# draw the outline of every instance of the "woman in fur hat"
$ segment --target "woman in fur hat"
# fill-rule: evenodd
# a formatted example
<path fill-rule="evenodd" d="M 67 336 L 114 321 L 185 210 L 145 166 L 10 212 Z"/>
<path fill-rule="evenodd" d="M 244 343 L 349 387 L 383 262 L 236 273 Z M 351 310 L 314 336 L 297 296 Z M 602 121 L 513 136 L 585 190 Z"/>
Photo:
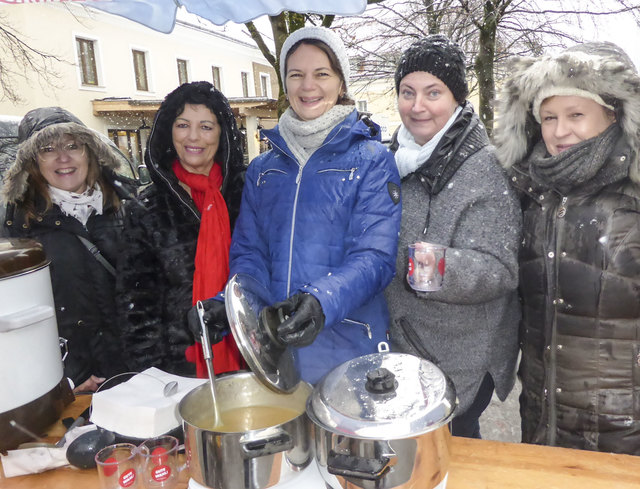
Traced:
<path fill-rule="evenodd" d="M 454 436 L 480 437 L 479 418 L 491 400 L 494 389 L 503 401 L 514 385 L 517 354 L 517 327 L 519 319 L 517 292 L 517 253 L 520 236 L 520 214 L 517 199 L 496 159 L 485 129 L 468 101 L 464 54 L 457 45 L 442 35 L 432 35 L 416 42 L 404 52 L 397 68 L 395 77 L 399 111 L 402 123 L 391 145 L 402 180 L 403 207 L 396 275 L 386 292 L 392 317 L 390 327 L 394 349 L 418 355 L 436 363 L 453 381 L 460 402 L 451 426 Z M 427 242 L 446 246 L 446 264 L 442 289 L 419 293 L 411 289 L 408 282 L 408 246 L 418 242 Z"/>
<path fill-rule="evenodd" d="M 621 49 L 610 43 L 585 43 L 555 56 L 515 59 L 499 100 L 499 116 L 496 141 L 501 162 L 510 170 L 512 183 L 521 192 L 524 215 L 524 236 L 520 252 L 520 285 L 524 308 L 521 330 L 522 361 L 520 371 L 523 387 L 521 406 L 523 441 L 557 446 L 640 455 L 640 207 L 639 166 L 640 132 L 640 79 L 632 62 Z"/>
<path fill-rule="evenodd" d="M 127 190 L 128 183 L 115 173 L 120 164 L 107 144 L 72 114 L 58 107 L 34 109 L 26 114 L 19 125 L 19 149 L 14 163 L 6 175 L 2 195 L 6 207 L 2 236 L 36 239 L 42 244 L 51 263 L 50 268 L 59 334 L 68 340 L 69 354 L 65 361 L 65 373 L 76 386 L 76 391 L 95 391 L 103 380 L 123 370 L 114 329 L 115 305 L 114 296 L 115 286 L 114 267 L 123 221 L 122 199 L 134 198 Z M 97 246 L 98 259 L 88 248 Z"/>

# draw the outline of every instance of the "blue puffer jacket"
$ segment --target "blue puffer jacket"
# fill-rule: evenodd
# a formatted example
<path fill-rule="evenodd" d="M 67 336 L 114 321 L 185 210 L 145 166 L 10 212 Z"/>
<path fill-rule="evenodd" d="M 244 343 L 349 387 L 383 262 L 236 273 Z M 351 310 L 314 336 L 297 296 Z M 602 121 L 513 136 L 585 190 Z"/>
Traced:
<path fill-rule="evenodd" d="M 311 293 L 320 301 L 326 320 L 324 329 L 311 345 L 299 350 L 302 378 L 313 384 L 336 365 L 361 355 L 377 351 L 378 342 L 387 340 L 388 312 L 382 292 L 394 275 L 398 236 L 401 216 L 400 181 L 393 155 L 376 140 L 378 127 L 359 120 L 356 110 L 330 132 L 322 146 L 313 154 L 304 167 L 300 167 L 276 128 L 265 132 L 274 149 L 255 158 L 248 168 L 240 212 L 233 236 L 230 255 L 231 274 L 244 273 L 253 276 L 271 291 L 275 302 L 299 292 Z"/>

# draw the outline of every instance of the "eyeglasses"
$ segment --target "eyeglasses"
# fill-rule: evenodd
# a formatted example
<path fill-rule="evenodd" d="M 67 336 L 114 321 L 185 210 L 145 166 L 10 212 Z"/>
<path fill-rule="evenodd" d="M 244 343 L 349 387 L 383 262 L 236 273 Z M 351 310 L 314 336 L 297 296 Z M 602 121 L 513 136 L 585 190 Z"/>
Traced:
<path fill-rule="evenodd" d="M 50 162 L 56 159 L 63 153 L 72 158 L 76 158 L 83 155 L 85 146 L 84 144 L 79 144 L 74 141 L 55 145 L 51 144 L 41 147 L 38 151 L 38 156 L 45 162 Z"/>

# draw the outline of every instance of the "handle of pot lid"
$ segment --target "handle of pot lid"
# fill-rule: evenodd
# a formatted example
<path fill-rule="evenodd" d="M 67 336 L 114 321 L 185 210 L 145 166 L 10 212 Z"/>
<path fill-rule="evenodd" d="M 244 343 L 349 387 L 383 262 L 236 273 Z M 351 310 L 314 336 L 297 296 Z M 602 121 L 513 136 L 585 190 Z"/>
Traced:
<path fill-rule="evenodd" d="M 364 480 L 376 481 L 380 479 L 384 476 L 391 466 L 395 465 L 397 460 L 395 454 L 385 454 L 380 456 L 380 458 L 366 458 L 343 454 L 330 450 L 327 460 L 327 468 L 329 473 L 334 475 L 346 477 L 356 478 Z"/>
<path fill-rule="evenodd" d="M 281 430 L 276 433 L 262 438 L 246 440 L 240 439 L 240 443 L 242 450 L 242 454 L 245 459 L 255 458 L 267 455 L 271 455 L 277 453 L 290 450 L 294 447 L 293 437 L 287 432 Z"/>
<path fill-rule="evenodd" d="M 0 333 L 5 333 L 19 329 L 53 317 L 55 313 L 54 308 L 48 305 L 41 305 L 4 315 L 0 315 Z"/>

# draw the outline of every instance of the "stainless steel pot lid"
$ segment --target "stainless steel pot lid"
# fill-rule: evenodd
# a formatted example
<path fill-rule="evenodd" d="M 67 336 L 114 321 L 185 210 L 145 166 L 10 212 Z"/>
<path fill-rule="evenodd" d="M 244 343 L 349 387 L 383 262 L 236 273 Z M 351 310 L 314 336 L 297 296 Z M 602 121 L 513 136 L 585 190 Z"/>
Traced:
<path fill-rule="evenodd" d="M 377 353 L 359 357 L 334 368 L 314 389 L 307 403 L 307 414 L 316 425 L 335 433 L 361 439 L 397 439 L 415 436 L 436 429 L 450 421 L 457 403 L 455 390 L 451 381 L 437 366 L 416 356 L 400 353 Z"/>
<path fill-rule="evenodd" d="M 225 289 L 225 297 L 226 311 L 232 333 L 240 351 L 250 368 L 265 385 L 275 391 L 288 393 L 293 391 L 300 381 L 300 371 L 297 364 L 297 349 L 279 343 L 270 329 L 262 310 L 273 303 L 270 292 L 255 279 L 247 274 L 236 274 L 228 282 Z"/>

